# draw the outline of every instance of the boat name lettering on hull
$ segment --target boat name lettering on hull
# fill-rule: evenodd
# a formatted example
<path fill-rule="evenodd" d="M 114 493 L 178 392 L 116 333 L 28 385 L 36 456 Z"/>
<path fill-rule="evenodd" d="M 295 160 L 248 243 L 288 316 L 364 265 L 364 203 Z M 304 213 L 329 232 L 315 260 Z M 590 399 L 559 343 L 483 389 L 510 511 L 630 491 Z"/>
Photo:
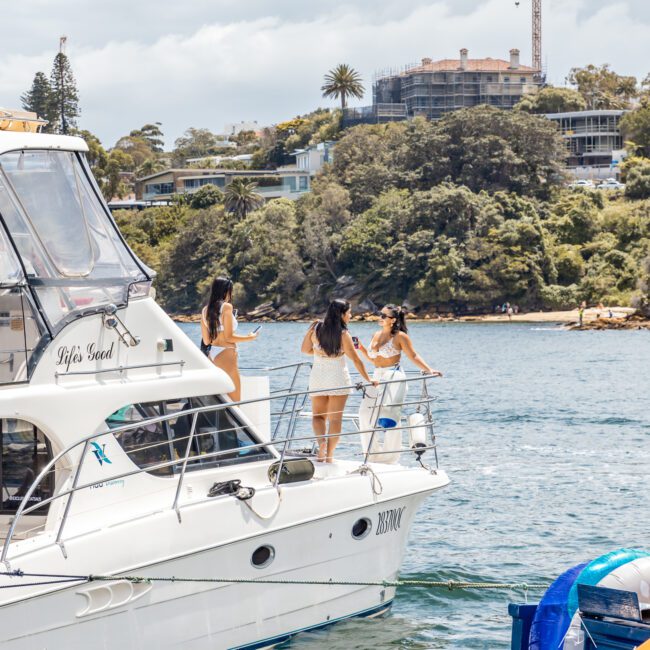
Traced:
<path fill-rule="evenodd" d="M 386 534 L 385 533 L 397 531 L 401 526 L 401 521 L 402 515 L 406 508 L 406 506 L 399 508 L 395 508 L 384 511 L 378 513 L 378 522 L 376 531 L 376 535 Z"/>
<path fill-rule="evenodd" d="M 66 372 L 73 365 L 82 363 L 86 360 L 91 362 L 112 359 L 114 355 L 115 347 L 115 342 L 112 342 L 108 348 L 104 349 L 98 349 L 95 343 L 89 343 L 86 347 L 84 354 L 80 345 L 65 346 L 58 347 L 56 354 L 56 365 L 65 367 Z"/>

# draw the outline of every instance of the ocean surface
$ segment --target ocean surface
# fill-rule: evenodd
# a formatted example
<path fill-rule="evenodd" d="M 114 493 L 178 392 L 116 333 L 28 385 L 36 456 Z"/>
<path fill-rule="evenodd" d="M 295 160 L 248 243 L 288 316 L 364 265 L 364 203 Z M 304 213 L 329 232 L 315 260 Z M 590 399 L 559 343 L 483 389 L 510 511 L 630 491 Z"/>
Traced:
<path fill-rule="evenodd" d="M 647 497 L 650 485 L 650 331 L 568 332 L 553 325 L 448 323 L 436 324 L 415 323 L 410 330 L 417 350 L 432 366 L 445 372 L 437 384 L 435 414 L 440 465 L 449 473 L 451 484 L 428 499 L 415 517 L 401 575 L 409 579 L 517 582 L 549 582 L 568 567 L 623 546 L 650 550 L 650 522 Z M 523 592 L 493 591 L 454 591 L 408 587 L 398 589 L 391 615 L 383 620 L 351 620 L 318 632 L 302 634 L 287 647 L 297 650 L 357 650 L 393 648 L 508 649 L 511 620 L 507 613 L 508 601 L 524 602 Z M 307 325 L 303 324 L 265 324 L 257 342 L 240 345 L 240 366 L 272 366 L 301 360 L 299 347 Z M 377 325 L 352 323 L 351 332 L 367 344 Z M 181 327 L 198 343 L 199 326 L 185 323 Z M 529 592 L 529 602 L 537 601 L 542 592 Z M 242 324 L 241 331 L 251 331 L 254 325 Z"/>

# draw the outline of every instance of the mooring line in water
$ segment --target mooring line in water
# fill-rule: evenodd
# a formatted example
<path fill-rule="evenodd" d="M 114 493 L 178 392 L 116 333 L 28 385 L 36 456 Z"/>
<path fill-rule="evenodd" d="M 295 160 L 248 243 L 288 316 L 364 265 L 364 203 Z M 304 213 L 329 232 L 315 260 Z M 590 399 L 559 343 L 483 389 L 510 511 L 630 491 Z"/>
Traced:
<path fill-rule="evenodd" d="M 455 580 L 441 581 L 403 579 L 374 581 L 332 580 L 299 580 L 264 578 L 206 578 L 162 577 L 87 575 L 73 575 L 25 573 L 18 570 L 0 573 L 0 575 L 12 577 L 36 577 L 49 578 L 48 582 L 7 585 L 2 587 L 32 586 L 42 584 L 53 584 L 59 582 L 85 582 L 122 580 L 135 583 L 172 582 L 201 583 L 268 584 L 289 585 L 356 586 L 370 586 L 391 587 L 414 586 L 446 589 L 450 591 L 468 589 L 491 590 L 522 590 L 526 592 L 533 589 L 546 589 L 549 585 L 545 583 L 507 583 L 456 581 Z"/>

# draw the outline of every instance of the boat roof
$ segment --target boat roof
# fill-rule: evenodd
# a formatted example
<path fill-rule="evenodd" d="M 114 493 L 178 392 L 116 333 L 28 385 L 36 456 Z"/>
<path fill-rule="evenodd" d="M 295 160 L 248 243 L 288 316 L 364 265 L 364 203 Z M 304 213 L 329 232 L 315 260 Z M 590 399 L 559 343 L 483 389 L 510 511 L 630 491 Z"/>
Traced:
<path fill-rule="evenodd" d="M 22 150 L 26 149 L 75 151 L 88 152 L 88 147 L 85 141 L 79 137 L 37 133 L 5 131 L 0 131 L 0 154 L 10 151 Z"/>

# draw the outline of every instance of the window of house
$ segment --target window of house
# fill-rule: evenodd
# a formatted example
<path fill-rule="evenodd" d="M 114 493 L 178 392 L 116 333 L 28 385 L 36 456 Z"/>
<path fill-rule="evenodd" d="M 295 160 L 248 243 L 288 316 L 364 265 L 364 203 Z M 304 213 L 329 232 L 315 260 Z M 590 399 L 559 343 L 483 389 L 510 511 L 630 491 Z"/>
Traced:
<path fill-rule="evenodd" d="M 52 458 L 52 451 L 48 439 L 32 424 L 21 419 L 4 418 L 0 420 L 0 477 L 1 495 L 0 514 L 11 514 L 15 513 L 34 480 Z M 46 477 L 30 497 L 28 506 L 34 505 L 52 496 L 54 483 L 54 471 Z M 46 515 L 49 504 L 28 514 Z"/>
<path fill-rule="evenodd" d="M 172 399 L 160 402 L 139 403 L 126 406 L 112 414 L 106 421 L 110 429 L 130 424 L 136 425 L 127 431 L 115 433 L 116 439 L 135 464 L 143 469 L 174 460 L 181 461 L 190 445 L 187 467 L 187 471 L 217 467 L 237 463 L 258 461 L 273 458 L 265 448 L 248 448 L 259 442 L 247 428 L 227 409 L 198 414 L 194 435 L 190 441 L 192 416 L 183 413 L 190 409 L 222 404 L 217 396 L 196 397 Z M 179 461 L 177 465 L 149 470 L 159 476 L 171 476 L 181 471 L 182 465 Z M 152 423 L 146 421 L 161 415 L 173 415 L 174 417 L 162 422 Z M 205 457 L 216 452 L 230 452 L 216 457 Z"/>
<path fill-rule="evenodd" d="M 307 176 L 301 176 L 298 178 L 299 184 L 298 188 L 300 192 L 304 191 L 308 191 L 309 189 L 309 180 Z"/>

